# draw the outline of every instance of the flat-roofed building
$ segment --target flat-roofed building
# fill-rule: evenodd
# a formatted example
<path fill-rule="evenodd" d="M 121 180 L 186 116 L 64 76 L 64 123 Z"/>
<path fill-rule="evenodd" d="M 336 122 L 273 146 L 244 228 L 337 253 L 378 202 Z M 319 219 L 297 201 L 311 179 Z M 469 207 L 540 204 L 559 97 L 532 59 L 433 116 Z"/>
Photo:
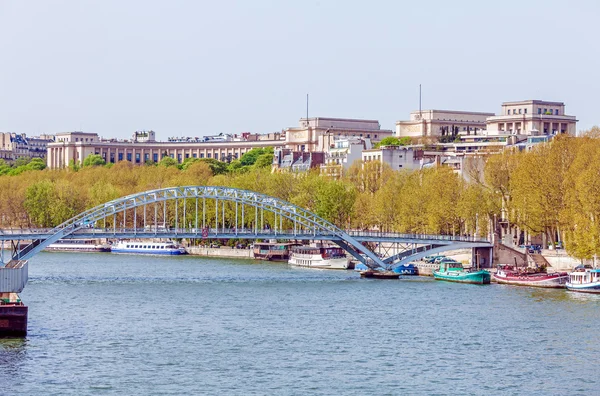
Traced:
<path fill-rule="evenodd" d="M 71 162 L 80 163 L 88 156 L 94 154 L 100 155 L 108 163 L 114 163 L 122 161 L 128 161 L 134 164 L 141 165 L 149 161 L 158 162 L 165 157 L 170 157 L 182 163 L 189 158 L 212 158 L 228 162 L 238 158 L 251 149 L 257 147 L 282 147 L 286 142 L 279 140 L 244 140 L 222 141 L 215 140 L 203 141 L 198 141 L 187 139 L 178 139 L 165 142 L 143 139 L 145 137 L 138 135 L 136 139 L 128 140 L 106 139 L 100 139 L 97 133 L 71 132 L 56 134 L 56 142 L 48 145 L 47 164 L 49 168 L 54 169 L 67 167 Z"/>
<path fill-rule="evenodd" d="M 505 102 L 502 105 L 502 109 L 501 114 L 488 117 L 486 129 L 492 131 L 502 134 L 533 135 L 568 134 L 575 136 L 577 119 L 573 116 L 565 114 L 565 104 L 562 102 L 556 102 L 537 100 L 523 100 L 525 101 Z"/>
<path fill-rule="evenodd" d="M 440 137 L 450 135 L 456 135 L 463 132 L 467 134 L 477 134 L 482 130 L 486 128 L 486 119 L 495 113 L 443 110 L 423 110 L 410 112 L 410 119 L 406 121 L 396 121 L 396 137 Z"/>
<path fill-rule="evenodd" d="M 44 135 L 31 137 L 27 137 L 26 134 L 19 134 L 12 132 L 8 132 L 4 133 L 0 133 L 0 157 L 6 161 L 11 162 L 19 158 L 46 158 L 47 145 L 53 141 L 54 137 L 50 135 Z"/>
<path fill-rule="evenodd" d="M 363 138 L 367 138 L 374 142 L 377 142 L 386 137 L 393 136 L 393 131 L 381 129 L 379 122 L 375 120 L 349 119 L 319 117 L 312 118 L 301 118 L 298 127 L 292 127 L 282 130 L 285 135 L 286 147 L 292 149 L 292 151 L 316 151 L 320 152 L 325 151 L 333 144 L 335 139 L 356 137 Z"/>
<path fill-rule="evenodd" d="M 423 156 L 424 150 L 424 145 L 413 145 L 409 146 L 384 146 L 377 148 L 362 151 L 362 162 L 376 161 L 387 165 L 393 170 L 413 170 L 420 169 L 426 161 Z"/>

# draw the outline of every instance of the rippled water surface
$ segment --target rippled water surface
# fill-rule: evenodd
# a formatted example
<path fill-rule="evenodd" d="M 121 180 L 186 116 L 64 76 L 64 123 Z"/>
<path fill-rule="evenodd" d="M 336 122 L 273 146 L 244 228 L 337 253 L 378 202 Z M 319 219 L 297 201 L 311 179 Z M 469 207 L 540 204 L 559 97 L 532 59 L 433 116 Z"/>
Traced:
<path fill-rule="evenodd" d="M 29 308 L 29 336 L 25 339 L 0 339 L 0 395 L 90 394 L 157 395 L 172 394 L 275 395 L 524 394 L 600 394 L 597 358 L 600 354 L 600 296 L 575 294 L 560 290 L 543 290 L 495 285 L 481 286 L 437 282 L 425 277 L 398 281 L 364 280 L 353 272 L 291 269 L 285 264 L 189 257 L 152 257 L 99 254 L 42 253 L 30 262 L 30 281 L 21 296 Z"/>

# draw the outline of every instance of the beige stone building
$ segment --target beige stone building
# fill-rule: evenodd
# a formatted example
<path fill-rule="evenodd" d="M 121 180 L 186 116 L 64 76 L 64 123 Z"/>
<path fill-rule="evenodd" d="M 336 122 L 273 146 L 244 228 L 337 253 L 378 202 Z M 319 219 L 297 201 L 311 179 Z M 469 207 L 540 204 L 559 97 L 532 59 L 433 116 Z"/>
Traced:
<path fill-rule="evenodd" d="M 262 134 L 243 133 L 239 135 L 220 134 L 215 136 L 195 137 L 169 137 L 167 142 L 155 141 L 155 131 L 136 131 L 130 140 L 102 139 L 95 133 L 75 132 L 60 133 L 56 135 L 56 141 L 48 146 L 47 165 L 53 169 L 67 167 L 71 161 L 80 163 L 91 154 L 101 155 L 107 163 L 115 163 L 121 161 L 128 161 L 134 164 L 143 164 L 149 161 L 158 162 L 165 156 L 171 157 L 181 163 L 188 158 L 213 158 L 218 160 L 229 161 L 240 157 L 252 148 L 261 147 L 285 148 L 300 152 L 322 152 L 333 144 L 334 138 L 356 136 L 378 141 L 385 137 L 394 135 L 392 130 L 381 130 L 378 121 L 368 120 L 344 119 L 316 117 L 300 119 L 300 126 L 286 129 L 281 132 Z"/>
<path fill-rule="evenodd" d="M 45 135 L 31 137 L 27 137 L 26 134 L 19 134 L 11 132 L 6 132 L 4 133 L 0 133 L 0 157 L 6 161 L 11 162 L 19 158 L 45 158 L 46 155 L 47 145 L 53 141 L 53 136 Z"/>
<path fill-rule="evenodd" d="M 357 137 L 370 139 L 373 142 L 377 142 L 386 137 L 393 136 L 393 130 L 382 130 L 378 121 L 374 120 L 348 119 L 316 117 L 314 118 L 304 118 L 300 119 L 299 126 L 284 129 L 282 133 L 285 139 L 286 147 L 296 151 L 323 152 L 333 145 L 336 139 Z"/>
<path fill-rule="evenodd" d="M 486 119 L 495 113 L 488 113 L 461 111 L 439 110 L 424 110 L 411 112 L 409 121 L 396 121 L 396 136 L 401 137 L 437 137 L 462 133 L 469 134 L 476 134 L 480 131 L 486 128 Z"/>
<path fill-rule="evenodd" d="M 545 135 L 566 133 L 575 136 L 576 134 L 576 125 L 577 121 L 576 116 L 565 115 L 565 104 L 561 102 L 553 102 L 537 100 L 524 100 L 526 101 L 508 102 L 503 102 L 501 114 L 489 117 L 486 122 L 486 128 L 488 132 L 502 134 L 531 135 Z"/>
<path fill-rule="evenodd" d="M 126 161 L 140 165 L 149 161 L 158 162 L 165 157 L 171 157 L 180 163 L 189 158 L 211 158 L 230 161 L 240 157 L 254 147 L 281 147 L 286 143 L 279 140 L 233 140 L 219 139 L 215 140 L 200 138 L 171 138 L 166 142 L 155 141 L 153 131 L 152 134 L 136 132 L 131 140 L 102 139 L 95 133 L 75 132 L 57 133 L 56 142 L 48 145 L 47 164 L 50 169 L 65 168 L 72 160 L 76 163 L 82 163 L 85 158 L 92 154 L 98 154 L 108 163 L 115 163 L 121 161 Z"/>

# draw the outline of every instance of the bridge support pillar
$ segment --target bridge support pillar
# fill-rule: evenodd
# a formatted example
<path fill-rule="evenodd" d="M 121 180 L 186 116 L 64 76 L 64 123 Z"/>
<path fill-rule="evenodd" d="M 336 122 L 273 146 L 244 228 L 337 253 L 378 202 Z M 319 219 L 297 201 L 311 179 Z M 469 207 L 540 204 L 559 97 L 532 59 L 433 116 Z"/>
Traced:
<path fill-rule="evenodd" d="M 477 247 L 472 249 L 472 260 L 471 260 L 473 267 L 480 268 L 492 268 L 493 264 L 493 247 Z"/>

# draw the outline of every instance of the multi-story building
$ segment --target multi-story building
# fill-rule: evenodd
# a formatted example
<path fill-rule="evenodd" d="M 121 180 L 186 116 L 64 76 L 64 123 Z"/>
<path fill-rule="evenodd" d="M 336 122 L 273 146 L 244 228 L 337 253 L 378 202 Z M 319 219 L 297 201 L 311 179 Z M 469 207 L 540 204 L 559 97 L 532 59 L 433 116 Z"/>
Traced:
<path fill-rule="evenodd" d="M 393 130 L 382 130 L 378 121 L 374 120 L 346 119 L 334 118 L 316 117 L 314 118 L 301 118 L 298 127 L 292 127 L 282 130 L 285 137 L 286 147 L 296 151 L 325 151 L 333 144 L 335 139 L 355 137 L 367 138 L 374 142 L 377 142 L 386 137 L 393 136 Z"/>
<path fill-rule="evenodd" d="M 202 137 L 170 137 L 167 142 L 156 141 L 155 131 L 137 131 L 130 140 L 102 139 L 95 133 L 69 132 L 57 134 L 55 143 L 49 145 L 47 163 L 49 168 L 60 168 L 68 166 L 71 161 L 80 163 L 91 154 L 101 155 L 106 162 L 113 163 L 126 160 L 135 164 L 143 164 L 149 161 L 157 162 L 167 155 L 181 163 L 188 158 L 210 158 L 229 161 L 240 157 L 252 148 L 259 147 L 287 148 L 299 152 L 322 152 L 329 148 L 337 137 L 361 137 L 377 141 L 394 133 L 390 130 L 381 130 L 378 121 L 328 118 L 319 117 L 300 120 L 300 127 L 287 129 L 281 132 L 262 134 L 243 133 L 239 135 L 224 134 Z"/>
<path fill-rule="evenodd" d="M 181 163 L 189 158 L 213 158 L 218 160 L 229 161 L 240 157 L 254 147 L 282 147 L 285 142 L 278 140 L 240 140 L 228 141 L 210 140 L 205 142 L 182 138 L 176 139 L 171 139 L 167 142 L 154 141 L 154 134 L 151 130 L 152 134 L 136 132 L 131 140 L 102 139 L 95 133 L 73 132 L 60 133 L 56 135 L 56 142 L 49 145 L 47 160 L 48 167 L 53 169 L 67 167 L 70 162 L 81 163 L 88 156 L 92 154 L 100 155 L 108 163 L 114 163 L 122 161 L 128 161 L 134 164 L 143 164 L 150 161 L 158 162 L 165 157 L 170 157 Z"/>
<path fill-rule="evenodd" d="M 524 100 L 526 101 L 508 102 L 502 103 L 502 114 L 488 117 L 486 121 L 486 129 L 489 131 L 497 131 L 497 133 L 524 135 L 546 135 L 564 133 L 575 136 L 577 120 L 575 116 L 565 115 L 565 104 L 561 102 L 553 102 L 537 100 Z"/>
<path fill-rule="evenodd" d="M 19 158 L 45 158 L 47 150 L 47 145 L 53 141 L 53 136 L 45 135 L 27 138 L 26 134 L 20 134 L 7 132 L 5 133 L 0 133 L 0 157 L 6 161 L 11 162 Z"/>
<path fill-rule="evenodd" d="M 317 168 L 324 163 L 325 153 L 321 152 L 306 152 L 292 151 L 291 149 L 281 148 L 274 149 L 273 166 L 273 171 L 304 172 L 308 171 L 308 170 Z"/>
<path fill-rule="evenodd" d="M 393 170 L 411 170 L 422 169 L 420 168 L 430 160 L 424 158 L 424 145 L 413 145 L 409 146 L 383 146 L 378 148 L 365 150 L 361 153 L 363 163 L 364 162 L 377 161 L 388 166 Z"/>
<path fill-rule="evenodd" d="M 424 110 L 410 112 L 410 120 L 396 122 L 396 136 L 401 137 L 439 137 L 449 135 L 456 135 L 462 132 L 466 134 L 477 134 L 482 130 L 486 128 L 486 119 L 495 113 L 488 113 L 461 111 L 439 110 Z"/>
<path fill-rule="evenodd" d="M 411 112 L 409 121 L 397 121 L 396 126 L 396 135 L 400 137 L 404 136 L 417 137 L 434 137 L 489 134 L 496 135 L 508 134 L 525 135 L 547 135 L 565 133 L 575 136 L 577 120 L 575 116 L 565 115 L 565 103 L 534 100 L 527 100 L 514 102 L 503 102 L 501 114 L 458 111 L 428 110 Z"/>
<path fill-rule="evenodd" d="M 334 140 L 331 146 L 325 151 L 325 160 L 323 165 L 321 165 L 321 174 L 336 177 L 341 176 L 344 170 L 346 170 L 356 161 L 362 160 L 362 151 L 372 149 L 372 144 L 370 138 L 356 137 L 349 137 L 347 138 L 341 138 Z"/>

